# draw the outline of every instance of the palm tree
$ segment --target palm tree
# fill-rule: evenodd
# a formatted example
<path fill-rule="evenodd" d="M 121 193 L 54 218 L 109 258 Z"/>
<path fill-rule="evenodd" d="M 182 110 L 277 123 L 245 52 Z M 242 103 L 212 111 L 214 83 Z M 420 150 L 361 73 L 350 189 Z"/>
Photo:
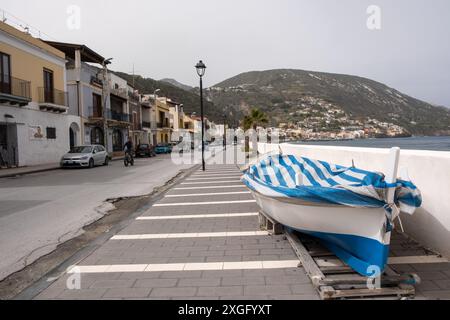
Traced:
<path fill-rule="evenodd" d="M 253 108 L 248 115 L 245 116 L 242 122 L 242 126 L 243 126 L 245 132 L 246 132 L 251 129 L 252 129 L 256 130 L 258 126 L 266 126 L 269 121 L 267 116 L 264 112 L 257 108 Z M 245 140 L 245 150 L 247 153 L 250 149 L 249 143 L 249 139 L 248 135 L 246 135 Z"/>

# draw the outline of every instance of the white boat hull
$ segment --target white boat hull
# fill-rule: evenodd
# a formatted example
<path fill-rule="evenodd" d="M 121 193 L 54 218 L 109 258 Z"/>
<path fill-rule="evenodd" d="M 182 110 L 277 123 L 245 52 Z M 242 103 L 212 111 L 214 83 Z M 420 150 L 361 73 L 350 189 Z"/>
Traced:
<path fill-rule="evenodd" d="M 356 258 L 356 266 L 352 265 L 360 274 L 371 275 L 371 271 L 364 270 L 370 267 L 376 266 L 383 270 L 387 261 L 391 233 L 386 231 L 386 211 L 382 208 L 357 208 L 345 206 L 304 203 L 287 198 L 268 197 L 252 190 L 254 197 L 263 212 L 279 223 L 295 230 L 313 235 L 324 240 L 334 252 L 342 250 L 340 258 L 351 264 Z"/>

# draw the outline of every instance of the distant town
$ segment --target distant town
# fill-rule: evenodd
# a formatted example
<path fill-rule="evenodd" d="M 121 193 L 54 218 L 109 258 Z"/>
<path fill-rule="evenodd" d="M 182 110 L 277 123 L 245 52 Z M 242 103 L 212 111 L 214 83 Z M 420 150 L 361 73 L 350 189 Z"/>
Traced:
<path fill-rule="evenodd" d="M 341 109 L 321 99 L 310 97 L 305 97 L 301 105 L 302 108 L 296 112 L 290 114 L 291 117 L 298 120 L 294 122 L 279 123 L 278 127 L 269 128 L 268 131 L 272 133 L 276 132 L 281 140 L 345 140 L 377 138 L 408 137 L 412 135 L 403 127 L 390 123 L 380 121 L 369 117 L 363 118 L 354 118 L 346 113 Z M 391 117 L 395 118 L 394 113 Z"/>

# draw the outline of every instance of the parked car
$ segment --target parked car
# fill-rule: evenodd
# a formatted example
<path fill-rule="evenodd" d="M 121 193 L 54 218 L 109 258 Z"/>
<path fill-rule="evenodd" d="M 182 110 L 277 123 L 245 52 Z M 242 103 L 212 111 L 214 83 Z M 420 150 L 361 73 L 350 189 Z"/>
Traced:
<path fill-rule="evenodd" d="M 135 155 L 137 156 L 135 157 L 155 157 L 156 155 L 155 149 L 153 145 L 147 144 L 139 144 L 136 149 Z"/>
<path fill-rule="evenodd" d="M 172 149 L 171 145 L 170 145 L 166 143 L 161 143 L 163 144 L 158 144 L 155 149 L 156 154 L 168 154 L 172 153 Z"/>
<path fill-rule="evenodd" d="M 103 146 L 99 145 L 87 145 L 85 146 L 80 146 L 74 147 L 66 154 L 62 158 L 60 163 L 61 167 L 87 167 L 92 168 L 98 165 L 109 165 L 110 158 L 106 150 Z"/>

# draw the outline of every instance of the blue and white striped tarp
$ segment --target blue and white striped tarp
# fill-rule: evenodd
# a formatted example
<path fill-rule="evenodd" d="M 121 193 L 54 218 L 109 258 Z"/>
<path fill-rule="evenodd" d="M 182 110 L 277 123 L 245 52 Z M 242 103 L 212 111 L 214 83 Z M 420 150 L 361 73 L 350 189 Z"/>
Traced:
<path fill-rule="evenodd" d="M 270 197 L 284 197 L 297 198 L 309 202 L 344 205 L 354 207 L 386 207 L 387 203 L 386 199 L 387 189 L 396 187 L 395 202 L 402 212 L 413 214 L 416 209 L 421 206 L 422 201 L 421 194 L 415 185 L 408 181 L 399 180 L 394 184 L 385 183 L 384 174 L 367 171 L 352 167 L 345 167 L 325 162 L 292 155 L 270 155 L 249 168 L 242 179 L 250 189 Z"/>

